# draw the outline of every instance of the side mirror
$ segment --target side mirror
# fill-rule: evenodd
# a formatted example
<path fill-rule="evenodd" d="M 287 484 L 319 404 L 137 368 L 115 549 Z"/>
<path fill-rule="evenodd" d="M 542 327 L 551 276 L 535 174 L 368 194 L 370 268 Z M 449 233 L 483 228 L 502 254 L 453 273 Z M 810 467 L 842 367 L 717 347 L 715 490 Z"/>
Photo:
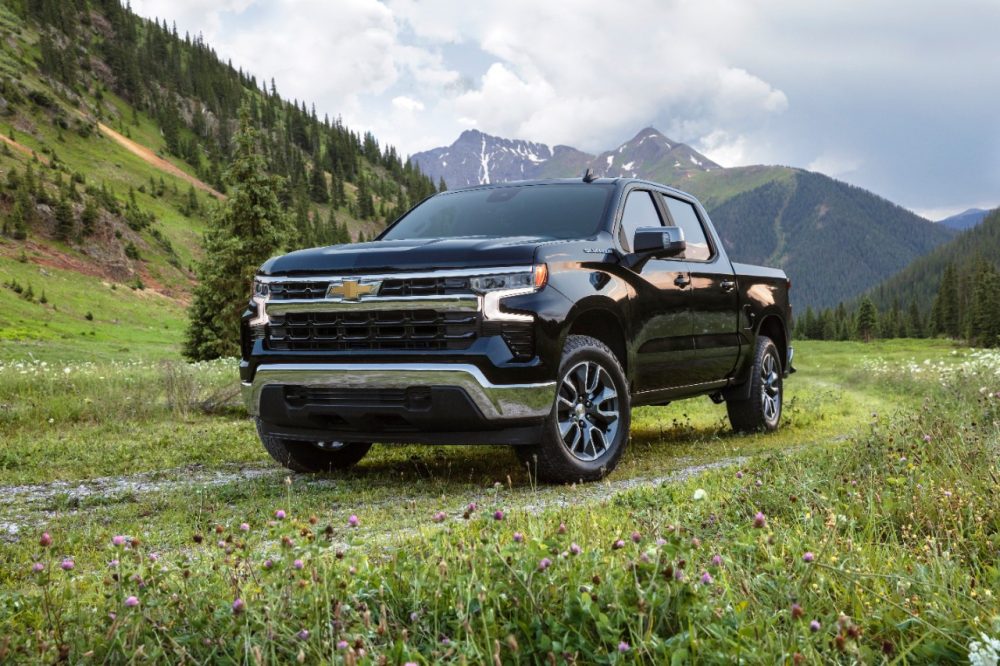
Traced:
<path fill-rule="evenodd" d="M 686 250 L 686 244 L 683 229 L 679 227 L 667 227 L 641 227 L 636 230 L 633 241 L 633 253 L 638 254 L 643 254 L 655 257 L 675 257 Z"/>

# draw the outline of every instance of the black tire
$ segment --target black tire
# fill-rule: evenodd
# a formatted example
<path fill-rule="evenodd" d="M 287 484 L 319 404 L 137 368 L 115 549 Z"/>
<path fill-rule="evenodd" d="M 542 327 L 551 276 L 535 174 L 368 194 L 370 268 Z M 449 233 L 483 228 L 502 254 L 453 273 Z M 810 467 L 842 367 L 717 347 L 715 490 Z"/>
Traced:
<path fill-rule="evenodd" d="M 519 457 L 530 473 L 547 482 L 564 483 L 599 480 L 615 468 L 624 452 L 629 435 L 630 419 L 630 398 L 628 384 L 620 364 L 612 351 L 600 341 L 587 336 L 571 335 L 567 340 L 559 367 L 556 396 L 551 412 L 544 425 L 542 442 L 538 445 L 514 447 Z M 598 388 L 595 392 L 576 391 L 581 385 L 586 390 L 588 384 Z M 602 398 L 590 401 L 587 396 Z M 612 412 L 616 418 L 610 420 Z"/>
<path fill-rule="evenodd" d="M 768 336 L 758 335 L 751 369 L 749 397 L 745 399 L 727 399 L 727 409 L 730 422 L 734 430 L 741 432 L 772 432 L 778 427 L 781 416 L 783 397 L 782 365 L 777 348 Z"/>
<path fill-rule="evenodd" d="M 292 440 L 272 435 L 261 421 L 257 418 L 256 423 L 259 436 L 267 452 L 278 462 L 292 471 L 306 473 L 321 472 L 346 469 L 360 461 L 367 453 L 373 444 L 367 443 L 345 443 L 336 448 L 328 449 L 320 448 L 316 442 Z"/>

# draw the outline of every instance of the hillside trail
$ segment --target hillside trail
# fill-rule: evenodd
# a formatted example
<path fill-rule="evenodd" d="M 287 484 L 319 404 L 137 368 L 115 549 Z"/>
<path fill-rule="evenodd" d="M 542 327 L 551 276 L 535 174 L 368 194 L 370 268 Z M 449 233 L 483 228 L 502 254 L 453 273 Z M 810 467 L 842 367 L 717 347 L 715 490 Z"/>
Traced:
<path fill-rule="evenodd" d="M 132 140 L 102 123 L 98 122 L 97 126 L 102 133 L 150 165 L 157 169 L 165 172 L 186 182 L 203 191 L 210 193 L 221 200 L 225 200 L 226 196 L 199 179 L 185 172 L 170 162 L 160 157 L 147 147 Z"/>
<path fill-rule="evenodd" d="M 0 140 L 1 140 L 15 150 L 30 157 L 35 156 L 42 163 L 46 165 L 48 164 L 48 159 L 42 155 L 38 155 L 35 151 L 11 138 L 0 134 Z"/>

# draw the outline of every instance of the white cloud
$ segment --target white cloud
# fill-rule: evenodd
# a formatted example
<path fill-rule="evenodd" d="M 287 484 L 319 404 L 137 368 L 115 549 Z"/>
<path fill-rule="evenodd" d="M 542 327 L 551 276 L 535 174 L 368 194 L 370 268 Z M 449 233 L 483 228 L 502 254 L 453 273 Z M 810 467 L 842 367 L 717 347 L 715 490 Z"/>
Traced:
<path fill-rule="evenodd" d="M 928 2 L 846 0 L 821 4 L 789 0 L 634 0 L 628 3 L 585 0 L 131 0 L 137 13 L 175 20 L 181 32 L 201 33 L 222 57 L 266 80 L 275 77 L 281 94 L 315 103 L 320 114 L 340 115 L 355 130 L 370 130 L 405 154 L 452 142 L 462 129 L 474 127 L 503 136 L 570 145 L 593 152 L 610 148 L 651 123 L 676 140 L 686 141 L 724 165 L 775 163 L 803 165 L 853 181 L 920 210 L 987 198 L 1000 189 L 1000 88 L 988 84 L 987 72 L 1000 71 L 1000 50 L 995 48 L 995 27 L 1000 21 L 1000 3 L 983 0 L 955 0 L 947 12 Z"/>
<path fill-rule="evenodd" d="M 824 153 L 808 164 L 806 168 L 811 171 L 816 171 L 831 177 L 838 178 L 858 171 L 862 164 L 861 160 L 857 158 L 845 155 L 841 155 L 828 153 Z"/>

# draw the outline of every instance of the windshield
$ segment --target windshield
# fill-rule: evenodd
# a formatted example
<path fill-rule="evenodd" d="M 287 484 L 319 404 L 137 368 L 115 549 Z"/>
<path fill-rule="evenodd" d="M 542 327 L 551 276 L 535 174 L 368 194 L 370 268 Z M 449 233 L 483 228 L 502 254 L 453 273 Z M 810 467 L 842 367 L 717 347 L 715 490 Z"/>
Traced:
<path fill-rule="evenodd" d="M 587 238 L 597 233 L 613 188 L 603 184 L 568 184 L 523 185 L 451 192 L 432 197 L 411 211 L 383 236 L 384 240 L 444 238 L 470 236 L 503 237 L 529 236 L 562 239 Z"/>

